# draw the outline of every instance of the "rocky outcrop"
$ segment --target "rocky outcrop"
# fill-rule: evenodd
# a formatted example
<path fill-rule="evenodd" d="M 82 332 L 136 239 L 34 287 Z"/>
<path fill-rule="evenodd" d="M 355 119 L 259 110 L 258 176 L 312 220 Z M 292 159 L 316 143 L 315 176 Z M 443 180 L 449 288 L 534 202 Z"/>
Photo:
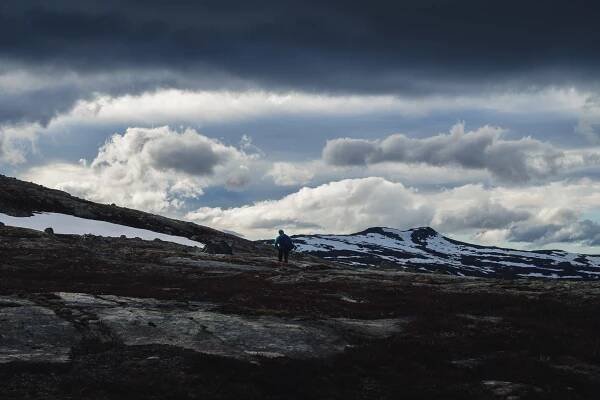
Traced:
<path fill-rule="evenodd" d="M 16 297 L 0 296 L 0 363 L 7 363 L 16 361 L 37 363 L 46 362 L 68 362 L 72 345 L 77 341 L 79 336 L 77 331 L 73 325 L 57 316 L 52 310 L 45 307 L 41 307 L 30 301 Z"/>
<path fill-rule="evenodd" d="M 81 199 L 62 191 L 50 189 L 39 185 L 0 175 L 0 212 L 13 216 L 30 216 L 36 212 L 53 212 L 67 214 L 83 218 L 99 220 L 153 231 L 170 235 L 181 236 L 203 243 L 211 241 L 225 241 L 234 245 L 236 251 L 268 254 L 271 249 L 233 235 L 228 234 L 214 229 L 189 222 L 172 219 L 114 205 L 104 205 Z"/>
<path fill-rule="evenodd" d="M 211 254 L 226 254 L 230 255 L 234 253 L 231 245 L 226 242 L 221 240 L 215 241 L 214 240 L 207 243 L 203 250 L 205 252 Z"/>
<path fill-rule="evenodd" d="M 192 350 L 197 352 L 241 359 L 260 357 L 281 357 L 300 358 L 325 357 L 343 351 L 352 345 L 345 336 L 349 332 L 353 332 L 355 340 L 360 337 L 373 337 L 384 338 L 400 331 L 406 320 L 398 319 L 372 320 L 345 319 L 313 320 L 263 316 L 251 316 L 219 313 L 215 304 L 196 302 L 124 297 L 119 296 L 61 292 L 56 294 L 62 302 L 62 308 L 70 310 L 72 314 L 86 314 L 88 319 L 106 327 L 111 337 L 126 345 L 168 345 Z"/>

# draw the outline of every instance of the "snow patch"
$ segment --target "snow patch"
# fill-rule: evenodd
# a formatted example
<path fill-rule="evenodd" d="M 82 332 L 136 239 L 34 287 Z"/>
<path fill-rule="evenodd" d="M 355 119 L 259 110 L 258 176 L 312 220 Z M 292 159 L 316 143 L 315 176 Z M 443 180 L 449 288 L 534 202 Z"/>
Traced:
<path fill-rule="evenodd" d="M 150 241 L 156 239 L 180 244 L 188 246 L 204 248 L 205 244 L 191 240 L 187 238 L 179 236 L 175 236 L 108 222 L 90 219 L 81 218 L 70 215 L 58 213 L 37 213 L 30 217 L 15 217 L 0 213 L 0 222 L 10 226 L 39 230 L 43 230 L 51 226 L 56 234 L 76 234 L 80 235 L 89 234 L 100 236 L 117 237 L 124 235 L 129 238 L 133 238 L 138 237 L 144 240 Z"/>

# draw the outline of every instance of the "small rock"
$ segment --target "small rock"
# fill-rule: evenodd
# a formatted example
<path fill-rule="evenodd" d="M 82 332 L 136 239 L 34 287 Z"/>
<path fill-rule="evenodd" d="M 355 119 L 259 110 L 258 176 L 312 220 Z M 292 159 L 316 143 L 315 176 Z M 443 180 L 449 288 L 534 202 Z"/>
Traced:
<path fill-rule="evenodd" d="M 0 221 L 0 227 L 2 227 L 6 225 L 4 223 Z"/>
<path fill-rule="evenodd" d="M 121 240 L 122 239 L 126 239 L 127 238 L 126 235 L 120 235 Z"/>
<path fill-rule="evenodd" d="M 48 227 L 44 229 L 44 232 L 49 235 L 54 235 L 54 231 L 52 227 Z"/>
<path fill-rule="evenodd" d="M 475 358 L 469 358 L 467 359 L 454 360 L 450 362 L 457 367 L 471 369 L 475 368 L 482 364 L 482 360 Z"/>
<path fill-rule="evenodd" d="M 505 381 L 487 380 L 486 381 L 482 381 L 483 385 L 487 387 L 496 396 L 509 400 L 520 400 L 523 396 L 527 397 L 534 393 L 541 393 L 542 389 L 538 387 L 526 384 Z"/>
<path fill-rule="evenodd" d="M 207 243 L 203 251 L 206 253 L 213 254 L 229 254 L 229 255 L 233 254 L 232 248 L 229 244 L 224 241 L 220 240 L 222 241 L 216 241 Z"/>

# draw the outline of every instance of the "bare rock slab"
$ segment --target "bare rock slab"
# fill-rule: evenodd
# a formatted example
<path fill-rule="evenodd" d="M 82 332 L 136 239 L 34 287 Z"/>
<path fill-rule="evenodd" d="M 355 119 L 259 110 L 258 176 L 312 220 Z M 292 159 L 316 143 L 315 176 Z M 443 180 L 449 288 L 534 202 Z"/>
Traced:
<path fill-rule="evenodd" d="M 65 362 L 69 361 L 71 346 L 78 340 L 79 336 L 72 324 L 60 318 L 51 310 L 18 298 L 0 297 L 0 363 L 6 363 L 15 361 L 30 362 Z"/>
<path fill-rule="evenodd" d="M 73 293 L 57 293 L 68 306 L 80 308 L 86 312 L 95 314 L 99 321 L 126 345 L 164 344 L 190 349 L 198 352 L 242 359 L 251 358 L 256 356 L 302 358 L 325 357 L 344 350 L 351 345 L 345 339 L 349 330 L 356 334 L 371 338 L 388 336 L 400 330 L 402 325 L 401 321 L 392 320 L 368 321 L 343 319 L 327 321 L 321 320 L 312 321 L 265 316 L 253 316 L 225 314 L 212 310 L 212 305 L 200 303 L 181 303 L 170 301 L 112 296 L 97 296 Z"/>

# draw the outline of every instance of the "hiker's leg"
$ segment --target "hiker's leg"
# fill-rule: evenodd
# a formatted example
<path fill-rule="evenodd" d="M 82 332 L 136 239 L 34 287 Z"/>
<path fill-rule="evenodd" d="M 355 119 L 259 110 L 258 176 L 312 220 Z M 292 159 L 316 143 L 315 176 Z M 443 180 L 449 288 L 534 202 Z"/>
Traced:
<path fill-rule="evenodd" d="M 289 253 L 290 253 L 289 250 L 286 250 L 284 253 L 284 257 L 285 263 L 288 263 Z"/>
<path fill-rule="evenodd" d="M 283 257 L 284 253 L 282 249 L 278 249 L 278 258 L 279 262 L 281 262 Z"/>

